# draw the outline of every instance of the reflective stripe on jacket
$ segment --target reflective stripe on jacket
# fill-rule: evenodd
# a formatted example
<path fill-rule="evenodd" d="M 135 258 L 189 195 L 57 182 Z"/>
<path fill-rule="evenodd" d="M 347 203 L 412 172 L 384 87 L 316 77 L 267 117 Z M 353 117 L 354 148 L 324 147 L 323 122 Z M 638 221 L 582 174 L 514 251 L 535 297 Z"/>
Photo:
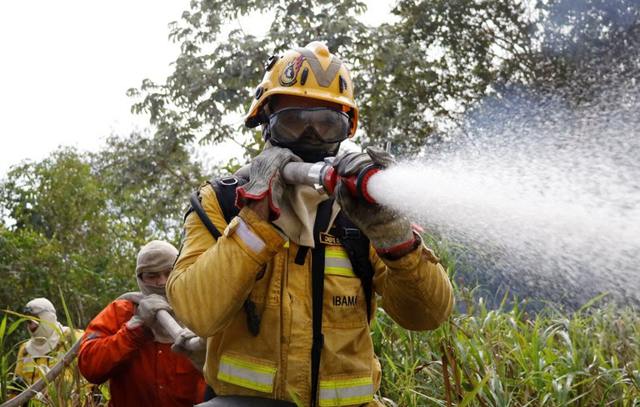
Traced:
<path fill-rule="evenodd" d="M 92 383 L 99 384 L 108 380 L 111 394 L 110 406 L 129 406 L 133 407 L 152 406 L 191 406 L 203 400 L 205 383 L 201 375 L 186 357 L 172 352 L 170 344 L 154 343 L 152 333 L 141 327 L 130 331 L 124 324 L 134 315 L 134 304 L 125 300 L 116 300 L 103 309 L 91 322 L 87 328 L 78 356 L 78 365 L 83 376 Z"/>
<path fill-rule="evenodd" d="M 312 327 L 311 270 L 311 252 L 307 253 L 304 265 L 294 263 L 298 246 L 282 237 L 270 223 L 259 219 L 253 211 L 245 207 L 227 226 L 217 198 L 209 185 L 200 189 L 204 209 L 223 236 L 216 242 L 194 212 L 185 219 L 185 235 L 180 255 L 167 285 L 168 297 L 178 318 L 197 334 L 208 338 L 205 377 L 219 395 L 249 395 L 303 402 L 307 406 L 310 401 Z M 324 345 L 320 365 L 318 400 L 320 406 L 364 405 L 371 401 L 380 384 L 380 366 L 374 354 L 367 320 L 365 298 L 360 279 L 354 274 L 348 257 L 341 246 L 335 245 L 326 248 L 323 318 Z M 382 305 L 388 314 L 403 327 L 414 330 L 435 329 L 449 316 L 453 305 L 452 289 L 446 273 L 431 251 L 423 246 L 397 260 L 383 260 L 370 248 L 370 260 L 374 268 L 374 289 L 382 298 Z M 248 329 L 243 304 L 248 297 L 255 303 L 261 319 L 259 335 L 253 336 Z"/>

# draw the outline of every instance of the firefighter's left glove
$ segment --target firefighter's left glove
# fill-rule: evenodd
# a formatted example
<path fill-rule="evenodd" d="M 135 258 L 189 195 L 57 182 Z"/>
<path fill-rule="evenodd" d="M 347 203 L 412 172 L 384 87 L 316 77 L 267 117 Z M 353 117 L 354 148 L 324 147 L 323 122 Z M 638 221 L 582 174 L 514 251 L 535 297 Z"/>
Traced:
<path fill-rule="evenodd" d="M 280 212 L 280 204 L 285 187 L 281 172 L 282 168 L 288 163 L 292 161 L 301 161 L 301 159 L 288 149 L 274 146 L 269 146 L 262 151 L 251 163 L 249 173 L 249 181 L 245 184 L 237 189 L 237 202 L 240 207 L 244 206 L 250 201 L 259 201 L 263 199 L 268 199 L 271 220 L 278 219 Z"/>
<path fill-rule="evenodd" d="M 183 328 L 175 339 L 171 348 L 173 352 L 185 355 L 199 371 L 202 371 L 206 360 L 206 345 L 203 339 L 199 338 L 197 335 L 187 328 Z M 192 349 L 186 344 L 196 337 L 200 341 L 198 349 Z"/>
<path fill-rule="evenodd" d="M 375 204 L 371 204 L 363 199 L 352 196 L 345 184 L 339 183 L 336 189 L 336 200 L 348 217 L 370 240 L 372 244 L 380 254 L 393 256 L 397 252 L 403 253 L 419 244 L 419 237 L 413 233 L 409 220 L 394 210 Z M 366 167 L 372 164 L 385 168 L 395 163 L 393 156 L 385 151 L 380 149 L 369 147 L 365 153 L 348 153 L 337 157 L 332 164 L 340 177 L 348 177 L 357 175 Z"/>
<path fill-rule="evenodd" d="M 135 314 L 127 323 L 127 327 L 130 329 L 134 329 L 142 325 L 151 328 L 157 326 L 156 314 L 160 309 L 169 312 L 173 310 L 167 301 L 163 296 L 156 294 L 152 294 L 142 298 L 139 302 Z"/>

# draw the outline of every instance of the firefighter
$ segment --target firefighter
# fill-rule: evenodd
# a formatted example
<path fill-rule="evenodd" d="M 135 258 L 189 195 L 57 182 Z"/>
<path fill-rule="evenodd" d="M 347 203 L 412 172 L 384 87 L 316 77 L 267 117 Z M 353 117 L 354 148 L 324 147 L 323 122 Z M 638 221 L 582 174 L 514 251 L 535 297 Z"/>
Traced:
<path fill-rule="evenodd" d="M 110 405 L 118 407 L 163 406 L 191 406 L 203 399 L 205 384 L 201 373 L 186 356 L 171 351 L 173 340 L 156 320 L 156 313 L 160 310 L 172 311 L 165 298 L 165 285 L 178 253 L 176 248 L 167 242 L 154 240 L 142 247 L 137 257 L 136 280 L 143 296 L 137 305 L 128 300 L 120 299 L 112 302 L 91 321 L 86 330 L 78 357 L 78 366 L 83 376 L 92 383 L 98 384 L 108 381 L 111 396 Z"/>
<path fill-rule="evenodd" d="M 250 127 L 261 126 L 266 142 L 264 150 L 249 164 L 248 181 L 239 176 L 215 180 L 204 184 L 191 200 L 192 208 L 185 219 L 183 247 L 167 286 L 168 297 L 177 317 L 199 336 L 208 338 L 205 378 L 218 395 L 239 405 L 260 405 L 257 398 L 280 400 L 282 405 L 326 406 L 379 405 L 374 396 L 380 385 L 381 371 L 370 336 L 370 323 L 375 314 L 377 293 L 386 312 L 405 329 L 432 330 L 448 318 L 453 306 L 452 286 L 442 266 L 401 213 L 351 197 L 344 185 L 338 185 L 335 201 L 311 187 L 284 185 L 279 171 L 290 161 L 316 162 L 337 154 L 341 142 L 354 134 L 358 121 L 358 110 L 353 98 L 353 84 L 346 66 L 321 43 L 313 42 L 305 47 L 289 50 L 281 57 L 271 57 L 244 123 Z M 340 155 L 332 164 L 342 177 L 357 174 L 367 165 L 389 166 L 394 158 L 380 150 L 370 149 L 365 152 Z"/>
<path fill-rule="evenodd" d="M 27 303 L 23 311 L 29 318 L 27 322 L 27 328 L 30 338 L 19 347 L 15 370 L 16 383 L 20 383 L 26 387 L 33 384 L 47 373 L 53 366 L 59 362 L 74 342 L 82 336 L 82 331 L 78 330 L 74 331 L 70 328 L 62 325 L 57 319 L 56 308 L 47 298 L 35 298 Z M 64 374 L 70 376 L 69 371 Z"/>

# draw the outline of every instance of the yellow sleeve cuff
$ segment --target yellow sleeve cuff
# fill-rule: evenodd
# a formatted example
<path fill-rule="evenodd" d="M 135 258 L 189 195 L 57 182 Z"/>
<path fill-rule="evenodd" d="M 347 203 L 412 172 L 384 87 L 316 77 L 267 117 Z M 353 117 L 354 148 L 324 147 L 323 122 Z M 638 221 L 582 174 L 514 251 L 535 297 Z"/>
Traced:
<path fill-rule="evenodd" d="M 431 249 L 427 248 L 424 244 L 420 244 L 416 249 L 397 259 L 390 259 L 381 257 L 382 261 L 386 264 L 389 269 L 396 270 L 412 270 L 418 267 L 422 257 L 424 256 L 427 261 L 435 264 L 439 263 L 439 259 Z"/>

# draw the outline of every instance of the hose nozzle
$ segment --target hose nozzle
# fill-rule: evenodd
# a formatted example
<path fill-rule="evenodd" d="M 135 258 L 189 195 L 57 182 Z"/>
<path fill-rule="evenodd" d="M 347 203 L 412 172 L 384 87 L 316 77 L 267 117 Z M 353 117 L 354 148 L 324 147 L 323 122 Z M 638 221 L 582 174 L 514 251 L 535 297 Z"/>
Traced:
<path fill-rule="evenodd" d="M 321 192 L 327 192 L 330 196 L 334 194 L 338 182 L 343 183 L 354 197 L 363 199 L 370 203 L 376 203 L 375 199 L 368 193 L 368 184 L 371 177 L 383 168 L 375 164 L 370 164 L 363 169 L 356 175 L 348 177 L 340 177 L 331 164 L 334 158 L 328 158 L 323 162 L 311 163 L 291 162 L 285 165 L 282 171 L 282 175 L 285 182 L 289 184 L 300 184 L 312 186 Z"/>

